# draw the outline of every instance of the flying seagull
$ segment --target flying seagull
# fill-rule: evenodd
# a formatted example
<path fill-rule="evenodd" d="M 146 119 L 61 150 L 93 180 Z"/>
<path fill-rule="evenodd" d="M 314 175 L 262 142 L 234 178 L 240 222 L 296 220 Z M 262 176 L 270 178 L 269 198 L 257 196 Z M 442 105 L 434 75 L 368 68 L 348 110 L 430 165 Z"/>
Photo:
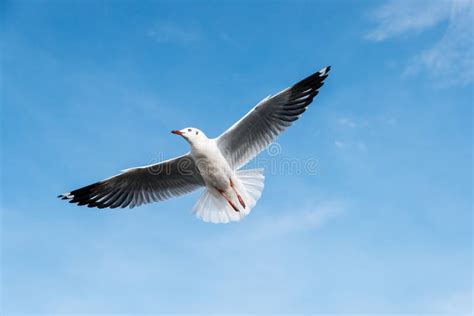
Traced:
<path fill-rule="evenodd" d="M 100 208 L 131 208 L 148 203 L 161 201 L 191 192 L 205 186 L 205 190 L 195 205 L 193 211 L 197 217 L 207 222 L 218 223 L 227 223 L 231 221 L 238 221 L 248 215 L 260 197 L 264 186 L 264 178 L 263 169 L 240 169 L 264 149 L 282 132 L 300 117 L 317 94 L 331 67 L 328 66 L 273 96 L 266 97 L 237 122 L 217 138 L 208 138 L 201 130 L 191 127 L 172 131 L 172 133 L 183 137 L 190 145 L 190 152 L 181 156 L 154 164 L 124 170 L 119 174 L 95 183 L 58 196 L 72 203 Z"/>

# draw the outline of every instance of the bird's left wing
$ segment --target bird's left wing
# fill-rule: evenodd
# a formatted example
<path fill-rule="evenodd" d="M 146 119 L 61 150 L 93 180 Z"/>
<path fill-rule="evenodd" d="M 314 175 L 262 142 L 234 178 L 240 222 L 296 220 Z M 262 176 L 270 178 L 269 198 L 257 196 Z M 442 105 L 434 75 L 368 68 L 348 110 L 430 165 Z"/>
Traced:
<path fill-rule="evenodd" d="M 69 202 L 90 207 L 107 208 L 128 207 L 132 208 L 139 205 L 167 199 L 188 193 L 204 185 L 204 182 L 196 167 L 194 160 L 189 154 L 155 164 L 142 167 L 128 169 L 117 175 L 104 180 L 58 196 L 59 198 L 70 200 Z"/>
<path fill-rule="evenodd" d="M 273 96 L 266 98 L 260 102 L 240 120 L 216 139 L 219 148 L 232 168 L 235 170 L 240 168 L 257 155 L 265 148 L 283 131 L 292 124 L 293 121 L 297 120 L 318 93 L 318 89 L 323 85 L 323 81 L 328 75 L 330 67 L 326 67 Z"/>

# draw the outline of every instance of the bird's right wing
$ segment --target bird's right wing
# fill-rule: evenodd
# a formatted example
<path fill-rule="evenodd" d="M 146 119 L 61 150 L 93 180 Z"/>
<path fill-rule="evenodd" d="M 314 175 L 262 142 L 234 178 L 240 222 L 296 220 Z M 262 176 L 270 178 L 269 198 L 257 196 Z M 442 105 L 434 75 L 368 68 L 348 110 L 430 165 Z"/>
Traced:
<path fill-rule="evenodd" d="M 104 180 L 58 196 L 63 199 L 68 199 L 72 203 L 76 203 L 79 205 L 86 205 L 89 207 L 108 208 L 127 207 L 133 208 L 142 204 L 160 201 L 188 193 L 204 185 L 204 182 L 196 167 L 194 159 L 188 154 L 182 156 L 155 164 L 142 167 L 128 169 L 117 175 Z"/>
<path fill-rule="evenodd" d="M 265 98 L 261 101 L 241 119 L 221 135 L 217 139 L 217 143 L 221 151 L 233 169 L 237 170 L 257 155 L 272 142 L 275 138 L 295 121 L 297 120 L 318 93 L 319 89 L 328 75 L 330 67 L 326 67 L 321 70 L 313 74 L 290 87 L 280 92 L 273 96 Z"/>

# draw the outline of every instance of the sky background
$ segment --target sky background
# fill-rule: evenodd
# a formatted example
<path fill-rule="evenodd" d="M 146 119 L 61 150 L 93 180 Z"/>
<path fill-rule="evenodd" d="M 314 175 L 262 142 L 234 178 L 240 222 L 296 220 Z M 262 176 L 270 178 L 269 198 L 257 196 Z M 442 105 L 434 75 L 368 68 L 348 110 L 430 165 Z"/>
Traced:
<path fill-rule="evenodd" d="M 473 293 L 472 207 L 473 16 L 473 1 L 260 1 L 256 2 L 64 1 L 0 1 L 1 37 L 1 314 L 102 313 L 238 313 L 426 313 L 471 314 Z M 64 203 L 55 196 L 115 174 L 120 170 L 168 158 L 187 152 L 187 144 L 169 131 L 195 125 L 214 138 L 261 100 L 327 65 L 333 66 L 329 77 L 307 113 L 277 140 L 282 152 L 275 156 L 263 152 L 259 162 L 317 160 L 316 172 L 267 171 L 264 194 L 245 221 L 219 226 L 198 221 L 190 211 L 200 193 L 134 209 L 100 211 Z"/>

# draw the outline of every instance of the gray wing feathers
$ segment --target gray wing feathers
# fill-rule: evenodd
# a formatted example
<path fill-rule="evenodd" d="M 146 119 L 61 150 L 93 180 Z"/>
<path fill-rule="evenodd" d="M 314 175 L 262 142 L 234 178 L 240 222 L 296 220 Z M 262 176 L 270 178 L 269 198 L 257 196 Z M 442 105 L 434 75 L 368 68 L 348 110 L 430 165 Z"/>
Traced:
<path fill-rule="evenodd" d="M 240 120 L 220 136 L 217 140 L 218 145 L 229 163 L 234 169 L 238 169 L 256 156 L 265 148 L 283 131 L 295 121 L 297 120 L 318 93 L 319 88 L 323 85 L 323 81 L 327 78 L 330 67 L 325 68 L 304 79 L 296 84 L 280 92 L 274 96 L 266 98 L 260 102 Z"/>
<path fill-rule="evenodd" d="M 132 208 L 144 204 L 154 202 L 161 201 L 188 193 L 204 185 L 204 181 L 199 173 L 191 156 L 189 154 L 155 164 L 147 166 L 128 169 L 117 175 L 109 178 L 59 196 L 60 198 L 70 200 L 70 203 L 76 203 L 79 205 L 87 205 L 88 207 L 107 208 L 123 208 L 128 207 Z"/>

